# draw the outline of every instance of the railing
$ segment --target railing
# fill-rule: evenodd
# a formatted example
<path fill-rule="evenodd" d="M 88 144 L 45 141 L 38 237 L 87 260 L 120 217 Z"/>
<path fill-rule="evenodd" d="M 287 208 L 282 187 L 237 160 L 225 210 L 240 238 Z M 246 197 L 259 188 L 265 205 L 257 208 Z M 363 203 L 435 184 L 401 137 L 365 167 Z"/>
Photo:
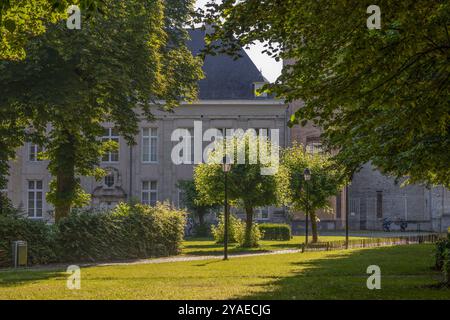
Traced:
<path fill-rule="evenodd" d="M 348 248 L 364 248 L 385 246 L 398 245 L 416 244 L 425 243 L 434 243 L 438 241 L 443 236 L 436 234 L 428 234 L 426 235 L 405 236 L 397 237 L 379 238 L 375 238 L 353 239 L 348 241 Z M 327 242 L 309 243 L 306 247 L 303 243 L 302 248 L 302 252 L 307 251 L 325 251 L 345 249 L 346 247 L 346 240 L 339 240 L 337 241 L 329 241 Z"/>

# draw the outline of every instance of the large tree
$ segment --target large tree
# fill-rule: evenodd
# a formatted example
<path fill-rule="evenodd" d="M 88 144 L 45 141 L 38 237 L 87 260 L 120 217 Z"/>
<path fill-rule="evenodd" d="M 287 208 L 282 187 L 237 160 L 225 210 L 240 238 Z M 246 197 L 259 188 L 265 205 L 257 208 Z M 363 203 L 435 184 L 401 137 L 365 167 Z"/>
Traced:
<path fill-rule="evenodd" d="M 26 55 L 25 47 L 30 39 L 45 32 L 48 24 L 55 23 L 67 17 L 66 11 L 69 5 L 78 5 L 85 14 L 85 18 L 89 15 L 102 12 L 103 5 L 105 4 L 105 0 L 29 0 L 25 1 L 21 0 L 2 0 L 0 3 L 0 59 L 15 60 L 23 59 Z"/>
<path fill-rule="evenodd" d="M 196 97 L 198 80 L 202 77 L 201 62 L 190 53 L 185 44 L 187 34 L 183 27 L 190 18 L 193 3 L 187 0 L 164 1 L 160 0 L 130 0 L 125 2 L 118 0 L 106 0 L 103 15 L 95 15 L 79 30 L 68 30 L 64 22 L 48 26 L 45 33 L 29 42 L 26 48 L 27 56 L 24 61 L 4 61 L 0 63 L 0 108 L 14 108 L 21 111 L 25 118 L 31 120 L 30 132 L 34 139 L 42 144 L 50 161 L 49 169 L 55 180 L 52 184 L 52 191 L 48 198 L 55 206 L 56 221 L 67 215 L 74 204 L 81 204 L 86 200 L 79 183 L 79 176 L 91 175 L 98 176 L 98 162 L 105 149 L 98 139 L 103 133 L 102 122 L 112 121 L 129 144 L 134 143 L 134 137 L 138 129 L 138 122 L 142 117 L 153 121 L 151 108 L 157 105 L 166 110 L 170 110 L 182 100 L 189 101 Z"/>
<path fill-rule="evenodd" d="M 322 208 L 326 211 L 330 211 L 330 197 L 337 195 L 345 184 L 344 173 L 341 167 L 332 161 L 329 155 L 322 153 L 307 153 L 303 145 L 295 144 L 291 147 L 283 150 L 281 165 L 278 173 L 276 177 L 277 185 L 277 193 L 279 202 L 293 210 L 301 210 L 304 214 L 310 218 L 313 239 L 313 243 L 318 241 L 317 217 L 316 212 Z M 311 177 L 309 181 L 304 179 L 304 171 L 307 167 L 310 171 Z"/>
<path fill-rule="evenodd" d="M 66 10 L 70 4 L 79 5 L 82 10 L 89 16 L 96 13 L 100 13 L 104 0 L 76 0 L 72 1 L 62 0 L 32 0 L 28 1 L 14 0 L 2 0 L 0 3 L 0 61 L 7 60 L 20 60 L 26 57 L 25 47 L 32 38 L 44 33 L 49 24 L 55 23 L 67 17 Z M 23 144 L 26 138 L 26 134 L 25 129 L 30 121 L 19 107 L 13 103 L 10 103 L 7 108 L 0 108 L 0 188 L 4 187 L 6 182 L 5 177 L 8 172 L 8 160 L 14 157 L 16 149 Z"/>
<path fill-rule="evenodd" d="M 385 173 L 398 177 L 407 176 L 409 182 L 423 182 L 450 186 L 450 62 L 450 2 L 439 0 L 407 0 L 399 1 L 381 0 L 376 2 L 381 11 L 381 29 L 368 30 L 366 22 L 375 12 L 367 9 L 374 3 L 369 0 L 332 0 L 325 3 L 314 0 L 225 0 L 208 8 L 207 21 L 216 25 L 216 31 L 212 39 L 222 39 L 221 51 L 236 52 L 236 44 L 245 45 L 257 40 L 266 42 L 266 52 L 278 59 L 285 59 L 288 63 L 277 82 L 271 87 L 274 92 L 288 101 L 303 100 L 304 104 L 291 119 L 291 124 L 302 123 L 311 120 L 324 129 L 323 138 L 329 148 L 340 150 L 336 157 L 351 172 L 364 163 L 370 161 Z"/>
<path fill-rule="evenodd" d="M 231 170 L 227 173 L 228 189 L 228 198 L 231 204 L 244 210 L 246 214 L 246 225 L 244 246 L 248 247 L 252 245 L 251 234 L 254 215 L 254 209 L 258 207 L 270 206 L 276 203 L 276 192 L 275 176 L 272 174 L 264 174 L 264 169 L 274 165 L 278 166 L 278 148 L 263 137 L 257 138 L 249 132 L 243 136 L 234 138 L 228 137 L 223 143 L 221 139 L 215 144 L 214 151 L 210 153 L 207 163 L 201 164 L 195 167 L 194 172 L 194 176 L 195 186 L 199 194 L 200 201 L 205 204 L 212 204 L 221 205 L 224 201 L 224 173 L 221 165 L 224 154 L 231 163 Z M 262 148 L 266 148 L 267 153 L 258 153 Z M 227 146 L 225 152 L 222 143 Z M 257 150 L 257 154 L 253 153 L 251 150 Z M 250 149 L 250 145 L 257 149 Z M 239 155 L 245 156 L 239 159 Z M 245 161 L 237 161 L 242 158 Z"/>

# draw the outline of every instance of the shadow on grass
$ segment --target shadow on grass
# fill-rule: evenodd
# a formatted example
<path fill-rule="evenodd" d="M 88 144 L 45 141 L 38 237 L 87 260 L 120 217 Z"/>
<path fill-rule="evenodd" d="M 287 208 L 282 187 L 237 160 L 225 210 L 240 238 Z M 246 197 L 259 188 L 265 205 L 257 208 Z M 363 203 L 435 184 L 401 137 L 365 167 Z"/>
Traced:
<path fill-rule="evenodd" d="M 46 280 L 52 278 L 57 278 L 66 279 L 68 274 L 63 271 L 59 270 L 39 270 L 19 269 L 21 270 L 1 271 L 0 274 L 0 287 L 8 287 L 19 286 L 25 284 L 29 282 L 34 282 L 42 280 Z"/>
<path fill-rule="evenodd" d="M 219 247 L 218 249 L 205 251 L 206 250 L 201 250 L 201 248 L 197 248 L 200 250 L 195 250 L 183 253 L 185 254 L 183 255 L 190 256 L 218 256 L 223 255 L 223 247 Z M 251 249 L 235 247 L 236 248 L 229 248 L 228 253 L 229 251 L 229 254 L 237 255 L 242 254 L 248 254 L 267 253 L 272 251 L 270 250 L 261 249 L 255 248 L 251 248 Z M 193 250 L 191 246 L 189 250 Z"/>
<path fill-rule="evenodd" d="M 300 243 L 282 243 L 278 244 L 270 244 L 270 247 L 274 249 L 280 250 L 291 249 L 301 249 L 301 247 L 302 247 Z"/>
<path fill-rule="evenodd" d="M 214 240 L 210 238 L 191 238 L 185 240 L 182 251 L 183 254 L 189 256 L 202 256 L 209 255 L 214 256 L 219 255 L 223 255 L 223 244 L 211 243 Z M 264 248 L 243 248 L 238 246 L 237 243 L 230 243 L 227 251 L 231 254 L 257 253 L 271 252 Z M 207 244 L 203 244 L 202 242 L 208 242 Z"/>
<path fill-rule="evenodd" d="M 430 285 L 438 283 L 441 279 L 441 273 L 429 269 L 433 262 L 432 250 L 434 245 L 411 245 L 409 246 L 386 247 L 331 253 L 321 259 L 313 259 L 292 263 L 293 271 L 291 276 L 272 280 L 262 285 L 255 285 L 256 293 L 244 296 L 236 296 L 237 299 L 281 299 L 285 300 L 298 299 L 450 299 L 450 289 L 433 289 Z M 369 290 L 366 283 L 369 276 L 366 272 L 369 265 L 378 265 L 381 269 L 381 290 Z"/>

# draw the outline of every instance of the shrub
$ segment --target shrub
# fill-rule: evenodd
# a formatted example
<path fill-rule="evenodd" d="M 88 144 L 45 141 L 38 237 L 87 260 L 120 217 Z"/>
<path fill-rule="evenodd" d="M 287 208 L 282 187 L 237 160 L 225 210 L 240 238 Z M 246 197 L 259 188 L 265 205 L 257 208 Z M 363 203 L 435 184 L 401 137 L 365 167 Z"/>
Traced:
<path fill-rule="evenodd" d="M 56 237 L 56 241 L 58 245 L 58 255 L 62 261 L 83 261 L 87 260 L 92 261 L 98 260 L 115 259 L 122 257 L 128 257 L 129 253 L 121 251 L 123 241 L 121 236 L 123 232 L 119 225 L 119 220 L 106 212 L 81 211 L 71 212 L 69 216 L 61 220 L 58 224 L 58 232 Z"/>
<path fill-rule="evenodd" d="M 74 260 L 79 261 L 88 260 L 92 261 L 99 260 L 143 258 L 178 254 L 184 232 L 185 212 L 172 209 L 168 204 L 158 204 L 154 207 L 138 204 L 134 205 L 120 204 L 111 213 L 105 212 L 96 213 L 88 212 L 74 213 L 60 222 L 57 241 L 60 245 L 60 255 L 65 260 Z"/>
<path fill-rule="evenodd" d="M 443 260 L 442 269 L 444 280 L 444 285 L 449 286 L 450 286 L 450 249 L 448 248 L 446 248 L 443 256 Z"/>
<path fill-rule="evenodd" d="M 243 224 L 239 218 L 232 214 L 230 214 L 229 221 L 229 225 L 228 240 L 230 243 L 234 243 L 238 242 L 237 239 L 237 235 L 243 227 Z M 211 232 L 217 244 L 223 243 L 224 239 L 224 216 L 222 213 L 219 217 L 217 226 L 211 224 Z"/>
<path fill-rule="evenodd" d="M 230 214 L 229 227 L 229 243 L 237 243 L 241 246 L 243 246 L 245 241 L 245 225 L 239 218 L 232 214 Z M 218 243 L 223 243 L 224 239 L 224 215 L 220 215 L 219 222 L 217 226 L 211 226 L 211 232 L 217 244 Z M 252 228 L 251 238 L 251 242 L 250 246 L 254 247 L 258 246 L 258 242 L 261 238 L 261 233 L 256 223 L 253 223 Z"/>
<path fill-rule="evenodd" d="M 443 283 L 446 286 L 450 286 L 450 232 L 449 232 L 446 239 L 441 239 L 436 242 L 435 257 L 435 268 L 442 271 L 444 280 Z M 449 230 L 450 231 L 450 227 Z"/>
<path fill-rule="evenodd" d="M 441 239 L 436 242 L 435 255 L 435 268 L 439 270 L 442 270 L 444 262 L 446 250 L 450 247 L 450 241 L 446 239 Z"/>
<path fill-rule="evenodd" d="M 0 235 L 1 233 L 0 249 L 6 253 L 6 261 L 2 261 L 2 264 L 11 265 L 12 253 L 12 242 L 18 240 L 28 241 L 28 264 L 42 264 L 56 262 L 57 258 L 55 250 L 55 243 L 54 238 L 55 234 L 55 230 L 54 226 L 47 225 L 45 222 L 37 220 L 32 220 L 15 215 L 0 215 Z"/>
<path fill-rule="evenodd" d="M 194 227 L 194 235 L 197 237 L 207 237 L 211 235 L 211 226 L 208 224 L 204 223 L 202 224 L 196 224 Z"/>
<path fill-rule="evenodd" d="M 250 238 L 250 243 L 246 244 L 246 247 L 258 247 L 259 243 L 259 239 L 260 240 L 262 236 L 262 232 L 261 232 L 257 223 L 253 223 L 252 226 Z M 245 226 L 242 222 L 242 227 L 238 229 L 238 231 L 236 235 L 236 239 L 238 243 L 240 246 L 244 246 L 245 240 L 246 242 L 245 235 Z"/>
<path fill-rule="evenodd" d="M 279 224 L 265 223 L 259 225 L 259 228 L 263 234 L 262 239 L 267 240 L 284 240 L 289 241 L 292 237 L 291 232 L 291 228 L 289 225 L 285 224 Z"/>
<path fill-rule="evenodd" d="M 173 209 L 168 204 L 158 204 L 154 207 L 142 205 L 119 204 L 112 212 L 98 212 L 90 210 L 75 211 L 55 225 L 48 225 L 41 221 L 32 220 L 13 215 L 0 215 L 0 264 L 11 265 L 11 242 L 15 240 L 24 240 L 28 242 L 29 264 L 42 264 L 54 262 L 92 261 L 116 259 L 144 258 L 178 254 L 184 232 L 185 212 Z M 1 252 L 6 252 L 7 261 L 3 261 Z"/>

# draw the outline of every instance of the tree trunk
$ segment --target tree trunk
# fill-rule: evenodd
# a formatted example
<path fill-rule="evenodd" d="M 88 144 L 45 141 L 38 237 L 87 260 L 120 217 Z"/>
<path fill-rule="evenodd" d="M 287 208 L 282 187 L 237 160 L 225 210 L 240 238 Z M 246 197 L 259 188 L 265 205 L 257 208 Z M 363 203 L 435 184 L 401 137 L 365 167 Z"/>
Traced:
<path fill-rule="evenodd" d="M 76 193 L 75 164 L 75 138 L 67 132 L 67 142 L 60 145 L 56 153 L 56 191 L 55 196 L 56 200 L 54 204 L 55 206 L 55 222 L 59 221 L 63 218 L 68 216 L 70 212 Z"/>
<path fill-rule="evenodd" d="M 203 210 L 199 210 L 201 211 L 198 211 L 197 216 L 198 214 L 199 225 L 204 225 L 204 218 L 205 212 Z"/>
<path fill-rule="evenodd" d="M 246 214 L 246 219 L 245 234 L 245 238 L 244 242 L 243 247 L 251 247 L 253 246 L 252 242 L 251 237 L 253 222 L 253 208 L 251 207 L 247 207 L 245 208 Z"/>
<path fill-rule="evenodd" d="M 317 243 L 318 241 L 318 236 L 317 225 L 316 214 L 315 212 L 311 212 L 309 216 L 310 216 L 311 227 L 312 233 L 312 241 L 313 243 Z"/>

